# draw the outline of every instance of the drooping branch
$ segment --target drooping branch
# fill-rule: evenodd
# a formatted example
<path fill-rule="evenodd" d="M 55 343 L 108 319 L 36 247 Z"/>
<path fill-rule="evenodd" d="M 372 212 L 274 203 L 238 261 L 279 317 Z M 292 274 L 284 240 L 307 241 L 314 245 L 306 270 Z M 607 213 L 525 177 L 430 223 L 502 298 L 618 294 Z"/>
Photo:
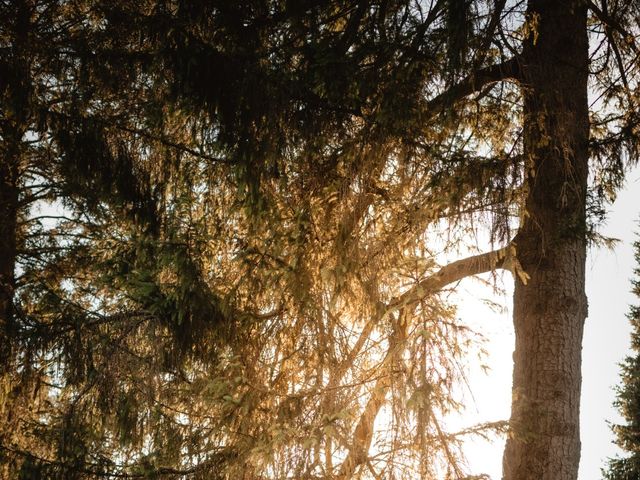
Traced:
<path fill-rule="evenodd" d="M 372 390 L 371 395 L 361 414 L 353 434 L 349 452 L 341 465 L 337 478 L 343 480 L 351 478 L 357 467 L 366 461 L 373 437 L 375 420 L 385 401 L 388 392 L 391 386 L 393 377 L 393 366 L 402 356 L 408 332 L 408 319 L 404 309 L 399 312 L 393 334 L 389 339 L 388 349 L 381 366 L 381 373 Z"/>
<path fill-rule="evenodd" d="M 124 479 L 134 479 L 147 478 L 151 475 L 174 478 L 178 477 L 183 478 L 188 478 L 193 476 L 208 467 L 211 461 L 205 461 L 198 465 L 181 469 L 169 467 L 159 467 L 151 472 L 135 473 L 128 473 L 125 471 L 115 471 L 104 468 L 106 466 L 96 463 L 86 463 L 81 467 L 74 465 L 70 465 L 66 462 L 58 460 L 54 460 L 39 456 L 31 452 L 27 451 L 7 445 L 0 444 L 0 451 L 3 451 L 5 455 L 12 455 L 26 458 L 39 465 L 43 465 L 53 469 L 65 472 L 79 474 L 83 474 L 93 478 Z M 124 465 L 118 466 L 123 470 Z M 219 478 L 216 475 L 212 478 Z"/>
<path fill-rule="evenodd" d="M 199 149 L 194 148 L 186 144 L 174 139 L 168 134 L 164 132 L 152 132 L 147 129 L 139 128 L 125 124 L 124 121 L 112 118 L 102 118 L 97 115 L 92 115 L 89 120 L 100 125 L 105 129 L 110 128 L 136 136 L 174 150 L 174 151 L 184 153 L 200 159 L 208 161 L 214 164 L 230 164 L 234 163 L 230 159 L 220 156 L 216 156 L 208 154 Z M 47 110 L 46 114 L 53 118 L 66 122 L 73 120 L 70 115 L 52 110 Z"/>

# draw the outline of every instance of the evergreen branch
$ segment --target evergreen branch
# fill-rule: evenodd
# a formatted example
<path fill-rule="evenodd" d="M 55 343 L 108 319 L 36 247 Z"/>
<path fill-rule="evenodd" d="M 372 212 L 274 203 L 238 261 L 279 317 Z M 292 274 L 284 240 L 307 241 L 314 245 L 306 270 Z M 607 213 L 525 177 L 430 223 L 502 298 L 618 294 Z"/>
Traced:
<path fill-rule="evenodd" d="M 357 32 L 360 27 L 363 17 L 369 6 L 369 2 L 363 1 L 359 1 L 354 11 L 350 15 L 343 33 L 339 41 L 338 50 L 341 56 L 345 54 L 353 43 Z"/>
<path fill-rule="evenodd" d="M 387 352 L 380 367 L 382 371 L 372 390 L 371 395 L 361 414 L 353 434 L 353 440 L 346 458 L 342 463 L 337 478 L 343 480 L 351 478 L 357 467 L 368 460 L 368 453 L 373 437 L 375 420 L 385 401 L 386 396 L 392 384 L 393 372 L 393 363 L 401 357 L 407 337 L 409 320 L 404 309 L 402 309 L 394 326 L 394 332 L 390 337 Z"/>
<path fill-rule="evenodd" d="M 496 31 L 499 25 L 506 4 L 506 0 L 496 0 L 495 7 L 488 24 L 484 37 L 480 46 L 478 49 L 480 55 L 474 64 L 474 67 L 477 68 L 483 62 L 487 55 L 490 46 L 495 36 Z"/>
<path fill-rule="evenodd" d="M 450 284 L 471 276 L 489 272 L 498 269 L 508 269 L 521 276 L 525 275 L 515 261 L 515 248 L 512 244 L 497 250 L 461 259 L 446 265 L 433 275 L 428 277 L 398 297 L 391 300 L 387 305 L 387 313 L 398 308 L 416 304 L 428 296 L 435 293 Z"/>
<path fill-rule="evenodd" d="M 610 46 L 614 54 L 614 57 L 620 73 L 620 77 L 623 85 L 626 91 L 629 91 L 629 85 L 626 74 L 626 70 L 618 44 L 616 42 L 612 32 L 612 26 L 608 22 L 603 22 L 604 26 L 604 30 L 606 37 L 609 41 Z M 629 41 L 629 45 L 634 46 L 633 41 Z M 630 38 L 629 36 L 624 38 Z"/>
<path fill-rule="evenodd" d="M 196 475 L 202 468 L 207 466 L 207 462 L 188 468 L 182 469 L 178 469 L 170 467 L 158 467 L 150 471 L 139 473 L 111 472 L 104 470 L 105 466 L 98 463 L 88 463 L 83 467 L 81 466 L 71 465 L 67 462 L 59 460 L 54 460 L 39 456 L 27 451 L 11 446 L 0 444 L 0 450 L 15 455 L 30 459 L 38 463 L 52 467 L 61 469 L 67 473 L 71 472 L 105 478 L 131 479 L 144 478 L 148 478 L 152 476 L 186 477 Z"/>
<path fill-rule="evenodd" d="M 170 139 L 169 136 L 164 133 L 160 133 L 155 135 L 143 129 L 130 127 L 122 124 L 113 124 L 112 126 L 118 130 L 122 131 L 144 138 L 153 142 L 157 142 L 164 146 L 193 156 L 198 158 L 216 163 L 227 164 L 233 163 L 229 159 L 213 156 L 202 152 L 188 146 L 183 143 Z"/>
<path fill-rule="evenodd" d="M 152 142 L 156 142 L 168 148 L 191 155 L 197 158 L 215 163 L 226 164 L 230 164 L 233 162 L 226 158 L 210 155 L 189 146 L 176 140 L 171 139 L 169 135 L 164 132 L 152 133 L 142 128 L 133 127 L 117 121 L 112 118 L 102 118 L 96 115 L 87 118 L 99 124 L 105 129 L 112 128 L 116 130 L 134 135 Z M 48 115 L 68 121 L 73 119 L 70 115 L 52 110 L 47 110 Z"/>
<path fill-rule="evenodd" d="M 427 296 L 436 292 L 448 285 L 464 278 L 502 268 L 513 269 L 520 275 L 526 275 L 514 267 L 515 249 L 512 244 L 501 249 L 465 258 L 446 265 L 437 272 L 389 303 L 378 320 L 379 321 L 393 310 L 400 309 L 398 320 L 393 334 L 389 340 L 389 347 L 380 367 L 382 371 L 360 416 L 353 434 L 353 440 L 347 456 L 341 465 L 337 478 L 346 480 L 352 476 L 358 466 L 367 461 L 369 448 L 373 437 L 375 420 L 384 403 L 387 394 L 391 386 L 393 360 L 398 358 L 406 340 L 409 322 L 404 309 L 417 303 Z M 355 359 L 372 330 L 373 324 L 378 322 L 369 321 L 346 359 Z M 338 375 L 346 373 L 347 365 L 343 363 Z M 444 436 L 437 424 L 439 436 Z M 446 450 L 446 442 L 441 438 L 443 444 Z M 341 379 L 333 378 L 333 383 Z"/>
<path fill-rule="evenodd" d="M 587 6 L 604 25 L 610 29 L 618 31 L 622 36 L 632 50 L 636 53 L 640 53 L 635 41 L 635 37 L 628 31 L 617 21 L 606 12 L 595 4 L 592 0 L 587 0 Z M 610 37 L 610 40 L 613 44 L 613 41 Z"/>
<path fill-rule="evenodd" d="M 520 276 L 524 281 L 528 277 L 520 268 L 515 257 L 515 247 L 509 244 L 504 248 L 459 260 L 443 267 L 433 275 L 425 279 L 399 297 L 391 300 L 387 305 L 382 305 L 378 313 L 367 322 L 351 350 L 339 364 L 329 382 L 328 388 L 332 389 L 337 387 L 370 336 L 376 326 L 392 311 L 416 304 L 429 295 L 436 293 L 447 285 L 460 280 L 466 277 L 488 272 L 497 269 L 508 269 Z"/>
<path fill-rule="evenodd" d="M 480 69 L 475 71 L 434 98 L 427 103 L 427 110 L 432 115 L 436 115 L 453 103 L 471 94 L 481 90 L 484 87 L 491 84 L 507 80 L 519 80 L 521 75 L 520 70 L 519 57 L 513 57 L 503 62 Z"/>

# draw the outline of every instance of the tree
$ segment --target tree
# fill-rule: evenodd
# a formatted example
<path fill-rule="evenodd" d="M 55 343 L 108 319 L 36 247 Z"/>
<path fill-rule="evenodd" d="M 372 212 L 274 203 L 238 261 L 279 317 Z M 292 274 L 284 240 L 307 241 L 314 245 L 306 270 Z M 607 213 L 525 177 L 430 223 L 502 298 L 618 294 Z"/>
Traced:
<path fill-rule="evenodd" d="M 510 436 L 505 449 L 503 473 L 505 479 L 571 479 L 577 476 L 580 453 L 579 426 L 582 332 L 587 313 L 587 302 L 584 290 L 584 275 L 586 256 L 586 202 L 588 167 L 589 118 L 587 92 L 589 61 L 586 4 L 578 2 L 541 2 L 529 2 L 527 14 L 532 18 L 538 18 L 536 33 L 524 44 L 522 53 L 523 145 L 527 191 L 523 219 L 514 240 L 521 265 L 529 277 L 526 283 L 516 277 L 514 296 L 514 323 L 516 338 L 514 359 L 513 396 L 511 421 L 515 434 Z"/>
<path fill-rule="evenodd" d="M 440 413 L 456 406 L 449 395 L 465 331 L 436 297 L 437 290 L 460 278 L 455 268 L 429 280 L 435 267 L 424 250 L 421 231 L 445 212 L 432 192 L 421 187 L 429 179 L 418 168 L 406 168 L 382 182 L 385 153 L 361 140 L 371 133 L 362 128 L 348 149 L 344 166 L 329 156 L 320 167 L 310 162 L 277 163 L 278 156 L 259 158 L 268 146 L 225 108 L 223 138 L 205 142 L 218 129 L 217 118 L 190 123 L 194 110 L 165 112 L 160 101 L 170 85 L 163 76 L 142 78 L 157 59 L 149 53 L 156 45 L 137 42 L 141 31 L 104 33 L 102 21 L 84 21 L 105 13 L 82 2 L 18 2 L 5 6 L 7 31 L 21 27 L 24 44 L 14 34 L 3 37 L 5 53 L 19 49 L 19 55 L 2 57 L 8 70 L 26 64 L 16 77 L 30 104 L 14 143 L 20 155 L 3 157 L 3 165 L 22 167 L 12 180 L 19 202 L 7 206 L 8 218 L 18 218 L 4 233 L 22 248 L 7 257 L 7 271 L 16 276 L 3 289 L 9 306 L 3 331 L 10 347 L 3 391 L 2 474 L 22 478 L 89 478 L 105 476 L 248 476 L 271 470 L 278 476 L 347 475 L 360 468 L 383 471 L 460 472 L 453 449 L 457 438 L 440 430 Z M 42 199 L 63 202 L 66 213 L 50 228 L 28 208 Z M 179 106 L 194 78 L 181 79 L 184 44 L 170 52 L 161 61 L 175 62 Z M 231 107 L 241 107 L 247 123 L 264 114 L 242 86 Z M 374 435 L 373 423 L 384 405 L 393 409 L 394 435 Z M 381 179 L 378 185 L 360 165 L 363 144 Z M 400 296 L 405 279 L 425 280 L 414 298 Z M 413 189 L 423 211 L 398 210 L 400 202 Z M 366 454 L 373 443 L 392 452 L 374 461 Z M 327 125 L 346 114 L 330 108 Z M 137 61 L 131 77 L 123 76 L 132 57 Z M 339 127 L 322 128 L 324 138 L 332 137 Z M 480 265 L 499 263 L 503 257 L 489 256 Z M 277 181 L 278 167 L 292 180 Z M 373 396 L 360 413 L 362 395 Z M 11 86 L 3 103 L 12 106 Z M 34 198 L 27 193 L 31 188 L 43 188 Z M 446 453 L 448 460 L 439 466 L 435 460 Z M 116 90 L 114 76 L 127 86 Z M 233 15 L 226 28 L 238 28 Z M 308 152 L 322 159 L 314 144 Z M 16 122 L 4 118 L 8 130 Z"/>
<path fill-rule="evenodd" d="M 640 318 L 640 307 L 631 305 L 628 317 L 632 326 L 631 339 L 631 346 L 634 356 L 628 356 L 623 363 L 621 375 L 622 384 L 617 390 L 617 397 L 615 405 L 623 417 L 626 423 L 621 425 L 614 425 L 612 429 L 616 435 L 616 445 L 631 455 L 627 457 L 611 459 L 608 464 L 607 469 L 603 471 L 605 478 L 612 480 L 624 480 L 637 478 L 640 471 L 640 463 L 638 457 L 638 406 L 639 378 L 638 371 L 640 359 L 638 355 L 640 348 L 639 338 Z M 634 271 L 636 278 L 632 282 L 632 292 L 636 297 L 640 297 L 640 271 L 637 265 Z M 636 264 L 640 265 L 640 242 L 636 241 L 634 244 Z"/>
<path fill-rule="evenodd" d="M 105 129 L 118 116 L 121 125 L 126 124 L 125 108 L 94 112 L 98 118 L 88 118 L 81 102 L 93 99 L 90 91 L 84 90 L 83 47 L 97 38 L 79 35 L 84 15 L 85 2 L 18 1 L 1 3 L 0 91 L 2 96 L 0 178 L 1 247 L 0 316 L 0 476 L 38 476 L 33 459 L 58 451 L 59 458 L 81 470 L 83 456 L 78 454 L 79 442 L 67 441 L 73 431 L 86 427 L 73 414 L 73 407 L 37 410 L 48 403 L 61 388 L 56 380 L 69 387 L 68 394 L 91 373 L 86 361 L 100 335 L 99 326 L 109 321 L 86 298 L 96 293 L 90 288 L 83 291 L 74 284 L 74 279 L 87 271 L 87 261 L 96 259 L 87 253 L 87 244 L 98 247 L 99 228 L 115 216 L 128 219 L 148 234 L 155 211 L 154 199 L 145 174 L 136 175 L 141 145 Z M 116 88 L 105 70 L 91 88 L 98 89 L 102 101 Z M 28 455 L 15 462 L 15 450 L 26 444 L 32 447 Z M 41 415 L 48 415 L 48 433 L 42 428 Z M 40 443 L 32 441 L 35 430 L 44 437 Z M 83 328 L 90 331 L 83 345 L 80 332 Z M 123 317 L 130 322 L 139 321 L 139 316 Z M 70 366 L 64 374 L 55 364 Z M 102 445 L 91 454 L 100 458 Z M 55 210 L 46 206 L 50 202 L 59 205 Z M 116 75 L 123 78 L 124 69 L 119 69 Z M 67 465 L 62 472 L 73 471 Z M 99 247 L 90 252 L 96 256 Z"/>

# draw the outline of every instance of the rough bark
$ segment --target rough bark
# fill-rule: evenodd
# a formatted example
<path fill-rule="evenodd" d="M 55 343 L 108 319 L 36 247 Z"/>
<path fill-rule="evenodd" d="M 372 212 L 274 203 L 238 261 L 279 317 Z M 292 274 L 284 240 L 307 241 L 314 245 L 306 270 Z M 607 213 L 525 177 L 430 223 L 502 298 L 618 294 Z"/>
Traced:
<path fill-rule="evenodd" d="M 15 428 L 13 378 L 15 370 L 13 366 L 15 329 L 14 295 L 16 283 L 15 274 L 17 246 L 17 226 L 19 202 L 19 174 L 20 142 L 23 131 L 18 116 L 11 115 L 7 106 L 11 106 L 10 100 L 13 95 L 9 88 L 3 92 L 11 94 L 1 99 L 2 107 L 6 109 L 0 124 L 0 316 L 0 444 L 5 445 Z M 5 478 L 10 471 L 10 464 L 0 461 L 0 477 Z"/>
<path fill-rule="evenodd" d="M 10 150 L 0 161 L 0 219 L 1 224 L 0 231 L 0 374 L 8 367 L 11 351 L 11 333 L 13 322 L 13 298 L 15 286 L 16 233 L 18 202 L 18 190 L 17 186 L 16 157 Z"/>
<path fill-rule="evenodd" d="M 29 113 L 29 68 L 27 60 L 28 43 L 27 39 L 32 11 L 32 6 L 24 1 L 17 1 L 7 13 L 14 15 L 7 24 L 6 41 L 0 61 L 3 77 L 0 83 L 0 107 L 3 111 L 0 115 L 0 340 L 0 374 L 8 370 L 11 353 L 11 335 L 14 313 L 13 299 L 15 288 L 15 268 L 17 248 L 17 225 L 19 205 L 19 186 L 21 147 Z"/>
<path fill-rule="evenodd" d="M 527 182 L 526 212 L 515 240 L 518 260 L 530 278 L 526 284 L 516 277 L 514 305 L 515 344 L 511 428 L 503 459 L 503 479 L 508 480 L 576 480 L 580 456 L 579 407 L 581 380 L 581 347 L 584 321 L 587 313 L 587 302 L 584 290 L 586 249 L 585 232 L 585 211 L 588 163 L 587 149 L 589 132 L 587 92 L 588 62 L 587 16 L 586 3 L 573 0 L 529 0 L 528 18 L 537 20 L 537 27 L 523 49 L 524 144 Z"/>

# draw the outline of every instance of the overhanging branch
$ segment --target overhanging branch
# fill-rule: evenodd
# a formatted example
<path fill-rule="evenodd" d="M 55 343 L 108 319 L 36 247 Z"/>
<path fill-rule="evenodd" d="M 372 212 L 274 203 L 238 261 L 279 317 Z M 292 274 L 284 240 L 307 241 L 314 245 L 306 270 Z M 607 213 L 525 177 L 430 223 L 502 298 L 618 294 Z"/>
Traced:
<path fill-rule="evenodd" d="M 515 257 L 515 248 L 512 244 L 500 249 L 462 259 L 443 266 L 439 271 L 423 280 L 407 291 L 387 304 L 387 312 L 405 306 L 410 306 L 435 293 L 450 284 L 467 277 L 499 269 L 508 269 L 521 276 L 525 274 L 519 269 Z"/>
<path fill-rule="evenodd" d="M 515 247 L 511 244 L 503 248 L 493 251 L 465 258 L 444 266 L 434 274 L 423 280 L 400 296 L 393 299 L 379 309 L 379 313 L 373 316 L 365 325 L 354 346 L 337 368 L 329 384 L 332 388 L 338 385 L 346 372 L 358 355 L 376 326 L 390 313 L 403 307 L 410 307 L 428 296 L 436 293 L 447 285 L 460 280 L 466 277 L 488 272 L 497 269 L 507 269 L 518 274 L 526 284 L 526 275 L 518 266 L 515 256 Z"/>
<path fill-rule="evenodd" d="M 587 4 L 589 8 L 595 15 L 601 23 L 607 27 L 616 31 L 623 37 L 625 41 L 634 52 L 638 54 L 639 50 L 635 42 L 635 36 L 628 31 L 617 21 L 606 12 L 596 5 L 593 1 L 589 0 Z M 613 39 L 609 38 L 612 43 L 613 43 Z"/>

